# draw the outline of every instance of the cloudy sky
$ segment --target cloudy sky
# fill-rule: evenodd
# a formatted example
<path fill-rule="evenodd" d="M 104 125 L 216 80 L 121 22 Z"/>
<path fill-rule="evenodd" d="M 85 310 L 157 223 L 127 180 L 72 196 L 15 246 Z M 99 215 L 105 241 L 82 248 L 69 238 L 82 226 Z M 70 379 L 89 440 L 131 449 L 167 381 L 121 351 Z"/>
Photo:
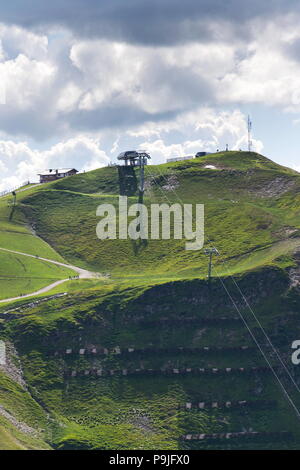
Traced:
<path fill-rule="evenodd" d="M 247 114 L 251 115 L 253 123 L 253 148 L 282 164 L 300 169 L 300 3 L 295 0 L 167 0 L 55 0 L 49 2 L 38 0 L 13 0 L 0 3 L 0 190 L 12 187 L 28 179 L 35 180 L 37 172 L 45 168 L 66 167 L 88 170 L 114 162 L 119 152 L 131 148 L 148 149 L 155 164 L 180 155 L 191 155 L 200 150 L 214 151 L 218 148 L 247 149 Z"/>

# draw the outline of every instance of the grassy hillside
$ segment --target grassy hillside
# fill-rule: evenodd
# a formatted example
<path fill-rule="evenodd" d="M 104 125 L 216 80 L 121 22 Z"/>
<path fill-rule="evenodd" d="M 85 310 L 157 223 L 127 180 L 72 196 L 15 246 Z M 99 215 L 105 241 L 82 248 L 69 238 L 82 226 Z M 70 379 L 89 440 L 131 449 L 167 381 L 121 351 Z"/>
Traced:
<path fill-rule="evenodd" d="M 271 373 L 267 370 L 251 372 L 251 367 L 264 367 L 265 363 L 227 296 L 216 279 L 209 290 L 206 282 L 196 280 L 171 283 L 149 288 L 107 286 L 97 291 L 90 291 L 28 307 L 6 325 L 6 333 L 16 344 L 23 364 L 26 381 L 30 386 L 34 397 L 64 425 L 56 427 L 52 435 L 52 446 L 61 449 L 182 449 L 185 445 L 181 440 L 182 435 L 193 432 L 229 432 L 255 429 L 259 432 L 292 431 L 294 442 L 268 441 L 247 444 L 249 448 L 299 448 L 300 427 L 293 411 Z M 287 364 L 291 341 L 300 333 L 296 320 L 300 304 L 298 291 L 288 289 L 288 277 L 279 269 L 270 269 L 246 275 L 239 279 L 239 285 Z M 244 367 L 245 373 L 207 373 L 202 375 L 182 373 L 188 368 L 195 370 L 200 367 L 206 370 Z M 254 331 L 258 328 L 245 305 L 241 305 L 242 314 Z M 226 409 L 222 403 L 242 400 L 250 403 L 240 408 Z M 288 391 L 297 402 L 298 397 L 283 372 L 278 370 Z M 204 409 L 186 410 L 186 403 L 198 403 L 203 401 L 209 405 Z M 240 303 L 238 292 L 233 284 L 227 280 L 226 285 L 235 300 Z M 226 443 L 228 448 L 248 448 L 242 441 Z M 211 402 L 219 402 L 219 409 L 211 409 Z M 103 369 L 103 376 L 99 377 L 94 371 Z M 191 446 L 209 448 L 206 443 Z M 298 378 L 297 367 L 290 370 Z M 76 371 L 76 377 L 68 375 L 70 371 Z M 172 372 L 174 368 L 182 372 L 178 375 Z M 95 354 L 91 352 L 94 347 L 101 353 Z M 272 363 L 278 366 L 278 361 L 273 357 Z M 108 348 L 104 355 L 100 348 Z M 157 372 L 146 373 L 149 368 Z"/>
<path fill-rule="evenodd" d="M 152 203 L 205 203 L 205 242 L 217 246 L 222 256 L 216 261 L 219 274 L 234 273 L 269 264 L 285 267 L 292 264 L 291 254 L 297 246 L 300 220 L 299 203 L 300 177 L 298 173 L 280 166 L 257 154 L 244 152 L 223 152 L 200 159 L 147 167 L 145 201 L 148 206 Z M 96 236 L 96 226 L 101 218 L 95 216 L 98 204 L 112 203 L 117 207 L 122 176 L 115 167 L 108 167 L 49 184 L 40 191 L 22 197 L 19 208 L 33 224 L 38 234 L 66 259 L 81 266 L 112 273 L 115 277 L 150 278 L 160 280 L 205 277 L 207 260 L 203 252 L 184 250 L 184 240 L 148 240 L 143 243 L 126 240 L 99 240 Z M 137 195 L 131 192 L 130 203 L 136 202 Z M 216 168 L 205 168 L 208 164 Z"/>
<path fill-rule="evenodd" d="M 20 254 L 6 252 L 1 249 L 6 249 L 49 259 L 56 261 L 63 262 L 64 260 L 50 245 L 36 235 L 21 212 L 11 204 L 11 196 L 0 198 L 0 299 L 3 299 L 33 292 L 60 279 L 65 279 L 70 276 L 74 275 L 74 271 L 63 267 L 40 260 L 34 258 L 26 257 Z"/>
<path fill-rule="evenodd" d="M 0 450 L 48 450 L 51 448 L 43 442 L 29 436 L 29 437 L 23 433 L 18 431 L 9 421 L 4 418 L 0 417 Z"/>
<path fill-rule="evenodd" d="M 33 258 L 24 257 L 24 256 L 6 252 L 0 250 L 0 264 L 1 268 L 0 279 L 0 299 L 3 299 L 33 292 L 60 279 L 65 279 L 74 274 L 74 271 L 40 260 Z"/>
<path fill-rule="evenodd" d="M 249 327 L 295 403 L 300 407 L 299 394 L 259 326 L 264 328 L 291 375 L 299 383 L 299 371 L 290 361 L 291 344 L 300 334 L 297 318 L 300 306 L 298 275 L 300 236 L 300 175 L 257 154 L 245 152 L 224 152 L 193 160 L 147 167 L 145 177 L 145 203 L 180 202 L 205 204 L 205 247 L 215 245 L 221 254 L 214 260 L 213 278 L 210 286 L 206 280 L 207 258 L 202 251 L 184 251 L 184 240 L 148 240 L 146 244 L 124 240 L 98 240 L 96 236 L 96 207 L 102 203 L 118 204 L 119 193 L 129 194 L 130 202 L 137 202 L 137 171 L 108 167 L 32 188 L 19 194 L 13 213 L 8 198 L 0 199 L 0 247 L 67 261 L 78 266 L 111 274 L 106 279 L 70 281 L 63 289 L 69 293 L 58 298 L 23 300 L 0 307 L 0 338 L 13 343 L 18 350 L 28 390 L 24 393 L 6 376 L 0 379 L 0 403 L 19 420 L 40 431 L 35 443 L 22 441 L 12 423 L 0 425 L 0 447 L 31 448 L 49 444 L 53 449 L 183 449 L 187 448 L 300 449 L 299 421 L 244 323 Z M 203 433 L 247 432 L 261 432 L 257 440 L 185 441 L 182 436 Z M 3 273 L 10 269 L 14 278 L 20 273 L 19 260 L 4 260 L 7 253 L 3 253 Z M 29 278 L 40 277 L 44 264 L 32 257 Z M 0 281 L 1 292 L 8 292 L 8 286 Z M 292 433 L 284 438 L 282 431 Z"/>
<path fill-rule="evenodd" d="M 51 439 L 51 428 L 50 423 L 45 412 L 37 403 L 26 389 L 10 377 L 2 370 L 0 370 L 0 402 L 1 406 L 0 411 L 0 450 L 50 449 L 50 447 L 45 441 Z"/>

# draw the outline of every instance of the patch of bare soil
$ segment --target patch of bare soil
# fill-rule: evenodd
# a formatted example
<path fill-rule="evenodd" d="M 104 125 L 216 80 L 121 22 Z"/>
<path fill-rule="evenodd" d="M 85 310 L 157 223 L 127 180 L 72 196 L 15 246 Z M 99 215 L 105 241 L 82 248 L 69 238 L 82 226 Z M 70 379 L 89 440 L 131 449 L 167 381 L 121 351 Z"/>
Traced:
<path fill-rule="evenodd" d="M 163 190 L 170 191 L 174 190 L 179 186 L 179 182 L 177 176 L 175 175 L 171 175 L 166 178 L 166 179 L 163 186 L 162 187 Z"/>
<path fill-rule="evenodd" d="M 23 373 L 18 355 L 16 350 L 12 343 L 8 342 L 5 342 L 5 364 L 0 365 L 0 370 L 4 371 L 12 380 L 16 382 L 20 385 L 25 389 L 27 389 L 25 381 L 23 377 Z"/>
<path fill-rule="evenodd" d="M 254 194 L 259 197 L 276 197 L 281 195 L 285 193 L 291 189 L 296 183 L 296 181 L 289 179 L 285 177 L 278 177 L 262 187 L 249 190 L 248 191 L 249 194 Z"/>
<path fill-rule="evenodd" d="M 8 412 L 0 405 L 0 415 L 7 419 L 9 421 L 20 431 L 24 433 L 29 434 L 36 436 L 38 435 L 38 434 L 35 429 L 32 428 L 26 424 L 17 420 L 15 417 Z"/>

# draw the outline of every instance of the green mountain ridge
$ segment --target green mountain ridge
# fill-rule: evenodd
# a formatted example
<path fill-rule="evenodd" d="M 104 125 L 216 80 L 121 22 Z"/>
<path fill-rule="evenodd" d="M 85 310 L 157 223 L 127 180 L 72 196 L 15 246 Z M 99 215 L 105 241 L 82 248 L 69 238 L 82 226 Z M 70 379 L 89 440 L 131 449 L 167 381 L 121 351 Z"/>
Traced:
<path fill-rule="evenodd" d="M 297 237 L 299 226 L 299 214 L 295 205 L 299 197 L 299 174 L 295 171 L 284 168 L 259 155 L 236 152 L 214 154 L 200 161 L 194 160 L 146 167 L 145 173 L 146 187 L 144 201 L 146 205 L 153 203 L 203 203 L 205 207 L 205 242 L 215 244 L 222 256 L 217 263 L 221 265 L 225 260 L 237 258 L 249 252 L 249 269 L 260 264 L 251 260 L 251 253 L 258 249 L 265 248 L 265 253 L 260 252 L 261 265 L 272 262 L 272 258 L 277 256 L 276 243 L 278 243 L 278 256 L 282 255 L 281 242 Z M 69 261 L 92 269 L 103 270 L 121 276 L 140 276 L 145 274 L 165 277 L 184 278 L 205 276 L 206 259 L 203 254 L 184 250 L 184 240 L 149 240 L 140 246 L 129 240 L 97 240 L 95 229 L 99 219 L 96 215 L 96 207 L 102 203 L 111 203 L 117 206 L 120 187 L 119 175 L 116 167 L 107 167 L 53 183 L 44 188 L 22 199 L 22 210 L 33 224 L 37 233 Z M 242 259 L 241 268 L 238 263 L 228 262 L 230 272 L 243 272 L 247 267 Z M 130 196 L 129 203 L 136 202 L 136 194 Z M 213 164 L 218 169 L 204 168 Z M 296 243 L 293 239 L 290 243 L 292 249 Z"/>
<path fill-rule="evenodd" d="M 6 424 L 0 423 L 0 445 L 30 448 L 43 445 L 58 449 L 81 449 L 299 448 L 300 430 L 294 411 L 286 400 L 265 358 L 275 367 L 279 378 L 296 404 L 300 405 L 297 390 L 269 343 L 270 339 L 296 383 L 300 383 L 298 368 L 291 363 L 291 344 L 300 334 L 297 319 L 300 303 L 298 280 L 300 241 L 300 173 L 277 164 L 259 154 L 246 152 L 222 152 L 197 159 L 146 167 L 144 203 L 200 203 L 205 205 L 205 247 L 216 246 L 221 254 L 213 260 L 213 279 L 209 285 L 206 278 L 208 258 L 203 252 L 184 250 L 185 240 L 148 240 L 142 243 L 125 240 L 99 240 L 96 235 L 98 204 L 111 203 L 117 207 L 120 194 L 128 195 L 129 202 L 136 203 L 139 170 L 106 167 L 28 189 L 18 194 L 16 207 L 11 206 L 9 196 L 0 199 L 0 247 L 63 261 L 87 269 L 108 274 L 106 278 L 91 280 L 71 280 L 42 296 L 20 300 L 0 306 L 0 338 L 16 346 L 30 397 L 39 411 L 38 425 L 31 420 L 35 414 L 26 397 L 21 422 L 40 429 L 39 441 L 28 443 L 28 436 L 16 438 Z M 34 268 L 18 256 L 10 254 L 12 258 L 0 266 L 0 293 L 3 298 L 35 290 L 34 272 L 40 277 L 39 285 L 47 285 L 47 278 L 64 279 L 65 273 L 58 270 L 48 275 L 49 266 L 36 258 Z M 18 265 L 31 281 L 30 285 L 8 284 L 7 275 L 14 279 L 18 274 Z M 13 398 L 11 387 L 4 380 L 0 384 L 0 406 L 1 390 Z M 249 433 L 226 440 L 223 433 Z M 194 440 L 196 435 L 216 433 L 202 441 Z M 258 348 L 249 331 L 253 334 L 262 351 Z M 62 292 L 66 294 L 56 298 L 54 294 Z M 260 433 L 254 439 L 252 431 Z"/>

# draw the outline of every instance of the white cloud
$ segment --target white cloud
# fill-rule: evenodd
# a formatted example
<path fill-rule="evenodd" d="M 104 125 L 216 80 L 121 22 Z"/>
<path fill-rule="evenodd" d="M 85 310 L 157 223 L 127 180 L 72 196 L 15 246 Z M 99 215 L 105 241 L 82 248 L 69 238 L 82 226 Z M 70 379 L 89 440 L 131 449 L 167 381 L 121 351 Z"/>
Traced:
<path fill-rule="evenodd" d="M 185 109 L 194 93 L 201 95 L 201 86 L 209 88 L 219 75 L 223 75 L 234 65 L 235 49 L 234 45 L 192 43 L 175 47 L 146 47 L 117 42 L 109 42 L 102 39 L 76 42 L 71 48 L 70 57 L 73 64 L 83 75 L 83 86 L 85 90 L 79 105 L 79 109 L 92 110 L 109 101 L 111 104 L 122 103 L 133 104 L 143 111 L 150 113 L 155 113 L 180 109 Z"/>
<path fill-rule="evenodd" d="M 136 47 L 120 43 L 113 43 L 105 41 L 82 41 L 73 45 L 70 52 L 70 58 L 74 66 L 81 71 L 83 78 L 82 85 L 85 92 L 79 104 L 79 109 L 91 110 L 96 108 L 108 99 L 126 99 L 126 101 L 133 97 L 136 87 L 139 82 L 140 73 L 143 65 L 143 59 L 142 52 Z"/>
<path fill-rule="evenodd" d="M 131 119 L 132 135 L 141 132 L 135 125 L 137 121 L 148 122 L 153 115 L 153 126 L 147 124 L 148 133 L 159 138 L 161 115 L 171 116 L 169 125 L 183 114 L 192 116 L 199 106 L 213 106 L 216 102 L 220 106 L 249 102 L 257 102 L 270 105 L 276 105 L 296 111 L 300 108 L 300 62 L 291 54 L 286 54 L 286 48 L 292 48 L 299 39 L 297 17 L 283 17 L 261 24 L 258 20 L 252 21 L 248 29 L 251 33 L 249 43 L 237 39 L 231 43 L 223 41 L 220 35 L 204 43 L 193 40 L 189 43 L 165 46 L 146 46 L 117 41 L 99 40 L 77 40 L 68 33 L 48 31 L 49 37 L 14 26 L 0 25 L 0 37 L 2 44 L 0 51 L 0 76 L 7 84 L 6 97 L 7 109 L 0 108 L 0 125 L 8 134 L 13 135 L 11 122 L 15 118 L 18 137 L 41 138 L 76 135 L 77 129 L 89 131 L 94 129 L 97 112 L 102 113 L 99 128 L 109 126 L 126 128 L 127 116 Z M 33 120 L 28 119 L 28 115 L 20 117 L 20 110 L 32 110 Z"/>
<path fill-rule="evenodd" d="M 120 134 L 119 136 L 118 134 L 118 136 L 114 142 L 113 141 L 112 147 L 110 151 L 111 155 L 112 154 L 116 153 L 119 149 Z"/>
<path fill-rule="evenodd" d="M 51 64 L 33 59 L 31 61 L 27 56 L 20 54 L 14 59 L 0 63 L 0 76 L 5 83 L 6 97 L 6 104 L 17 113 L 21 109 L 31 108 L 36 112 L 41 112 L 41 110 L 35 108 L 38 101 L 39 103 L 51 84 L 55 71 L 55 67 Z"/>
<path fill-rule="evenodd" d="M 110 159 L 100 147 L 100 139 L 87 137 L 82 135 L 57 144 L 51 147 L 51 149 L 43 152 L 42 153 L 43 158 L 48 162 L 48 167 L 53 163 L 59 167 L 75 167 L 78 169 L 91 170 L 103 166 L 109 163 Z"/>
<path fill-rule="evenodd" d="M 145 124 L 139 127 L 136 132 L 128 131 L 128 134 L 139 142 L 139 148 L 145 148 L 151 153 L 155 163 L 163 162 L 166 158 L 189 155 L 193 155 L 198 151 L 209 151 L 214 152 L 218 149 L 225 149 L 227 143 L 232 150 L 247 149 L 248 140 L 247 127 L 247 117 L 238 110 L 230 112 L 217 112 L 213 109 L 209 108 L 200 108 L 196 111 L 190 112 L 182 114 L 172 121 L 161 122 L 158 124 L 153 123 Z M 259 140 L 252 138 L 253 150 L 259 152 L 263 150 L 263 143 Z M 143 138 L 142 142 L 139 141 Z"/>
<path fill-rule="evenodd" d="M 55 144 L 44 150 L 36 150 L 26 142 L 16 142 L 9 140 L 0 140 L 0 167 L 3 178 L 0 185 L 0 190 L 18 185 L 27 180 L 37 180 L 37 173 L 45 168 L 74 167 L 80 170 L 91 170 L 108 164 L 110 160 L 108 153 L 115 155 L 124 148 L 144 148 L 151 153 L 152 163 L 163 163 L 168 158 L 189 155 L 193 155 L 198 151 L 216 151 L 217 147 L 223 150 L 228 142 L 230 149 L 246 148 L 247 140 L 247 132 L 246 117 L 240 111 L 226 112 L 217 112 L 209 108 L 201 108 L 196 111 L 182 114 L 176 120 L 161 122 L 155 132 L 155 123 L 150 123 L 149 128 L 145 125 L 141 126 L 133 136 L 131 130 L 123 134 L 110 133 L 101 140 L 95 136 L 82 134 Z M 254 150 L 261 151 L 263 146 L 261 141 L 254 140 Z M 106 144 L 101 144 L 106 138 Z"/>
<path fill-rule="evenodd" d="M 161 162 L 172 156 L 192 154 L 199 150 L 213 151 L 224 148 L 228 144 L 230 149 L 247 148 L 246 116 L 238 110 L 239 103 L 261 103 L 296 112 L 300 110 L 300 52 L 298 58 L 299 17 L 290 14 L 265 21 L 253 20 L 247 24 L 247 37 L 225 42 L 221 30 L 202 43 L 194 39 L 189 42 L 166 45 L 144 45 L 104 39 L 79 39 L 66 31 L 47 30 L 45 35 L 17 27 L 0 24 L 0 79 L 6 83 L 6 106 L 0 105 L 0 157 L 1 173 L 6 179 L 1 181 L 2 186 L 31 177 L 42 167 L 76 166 L 86 170 L 107 163 L 107 154 L 114 155 L 125 148 L 146 147 L 152 154 L 154 162 Z M 264 146 L 261 141 L 253 139 L 253 148 L 260 152 Z M 226 107 L 234 107 L 236 111 L 226 111 Z M 49 141 L 61 141 L 50 146 Z M 26 143 L 27 139 L 39 145 Z M 98 138 L 101 134 L 101 146 Z"/>
<path fill-rule="evenodd" d="M 300 165 L 293 165 L 292 168 L 298 172 L 300 173 Z"/>
<path fill-rule="evenodd" d="M 47 168 L 73 167 L 79 170 L 89 170 L 101 167 L 106 165 L 110 162 L 109 158 L 101 148 L 99 139 L 83 136 L 79 136 L 63 142 L 57 143 L 47 150 L 40 150 L 32 149 L 27 142 L 0 141 L 0 165 L 1 173 L 5 175 L 0 184 L 0 190 L 14 187 L 28 180 L 33 181 L 37 181 L 37 174 L 42 170 Z"/>
<path fill-rule="evenodd" d="M 46 35 L 40 35 L 16 26 L 8 26 L 0 22 L 0 34 L 3 50 L 3 54 L 8 58 L 17 57 L 20 53 L 26 55 L 30 59 L 42 59 L 47 56 L 48 48 L 48 39 Z"/>
<path fill-rule="evenodd" d="M 216 98 L 221 104 L 232 103 L 260 103 L 272 106 L 278 106 L 287 111 L 300 112 L 300 63 L 297 57 L 288 52 L 299 39 L 299 17 L 288 15 L 263 24 L 258 20 L 254 21 L 252 26 L 255 37 L 244 49 L 244 56 L 238 61 L 233 69 L 228 71 L 219 81 L 216 90 Z"/>
<path fill-rule="evenodd" d="M 93 110 L 105 103 L 109 102 L 111 106 L 119 104 L 135 105 L 139 109 L 149 113 L 158 113 L 175 111 L 182 112 L 194 107 L 196 102 L 214 101 L 221 105 L 232 103 L 262 103 L 267 105 L 278 106 L 290 111 L 300 111 L 300 61 L 287 52 L 300 38 L 298 31 L 299 17 L 288 15 L 263 23 L 256 19 L 251 22 L 249 28 L 252 34 L 248 43 L 237 40 L 230 44 L 216 40 L 211 42 L 202 43 L 193 41 L 187 44 L 166 47 L 162 46 L 152 47 L 100 40 L 77 41 L 71 48 L 70 57 L 74 66 L 83 74 L 82 86 L 84 91 L 78 107 L 87 110 Z"/>
<path fill-rule="evenodd" d="M 79 100 L 82 93 L 82 91 L 79 86 L 73 83 L 67 83 L 65 87 L 61 89 L 58 96 L 57 105 L 57 110 L 60 111 L 65 112 L 69 112 L 75 109 L 78 105 Z"/>

